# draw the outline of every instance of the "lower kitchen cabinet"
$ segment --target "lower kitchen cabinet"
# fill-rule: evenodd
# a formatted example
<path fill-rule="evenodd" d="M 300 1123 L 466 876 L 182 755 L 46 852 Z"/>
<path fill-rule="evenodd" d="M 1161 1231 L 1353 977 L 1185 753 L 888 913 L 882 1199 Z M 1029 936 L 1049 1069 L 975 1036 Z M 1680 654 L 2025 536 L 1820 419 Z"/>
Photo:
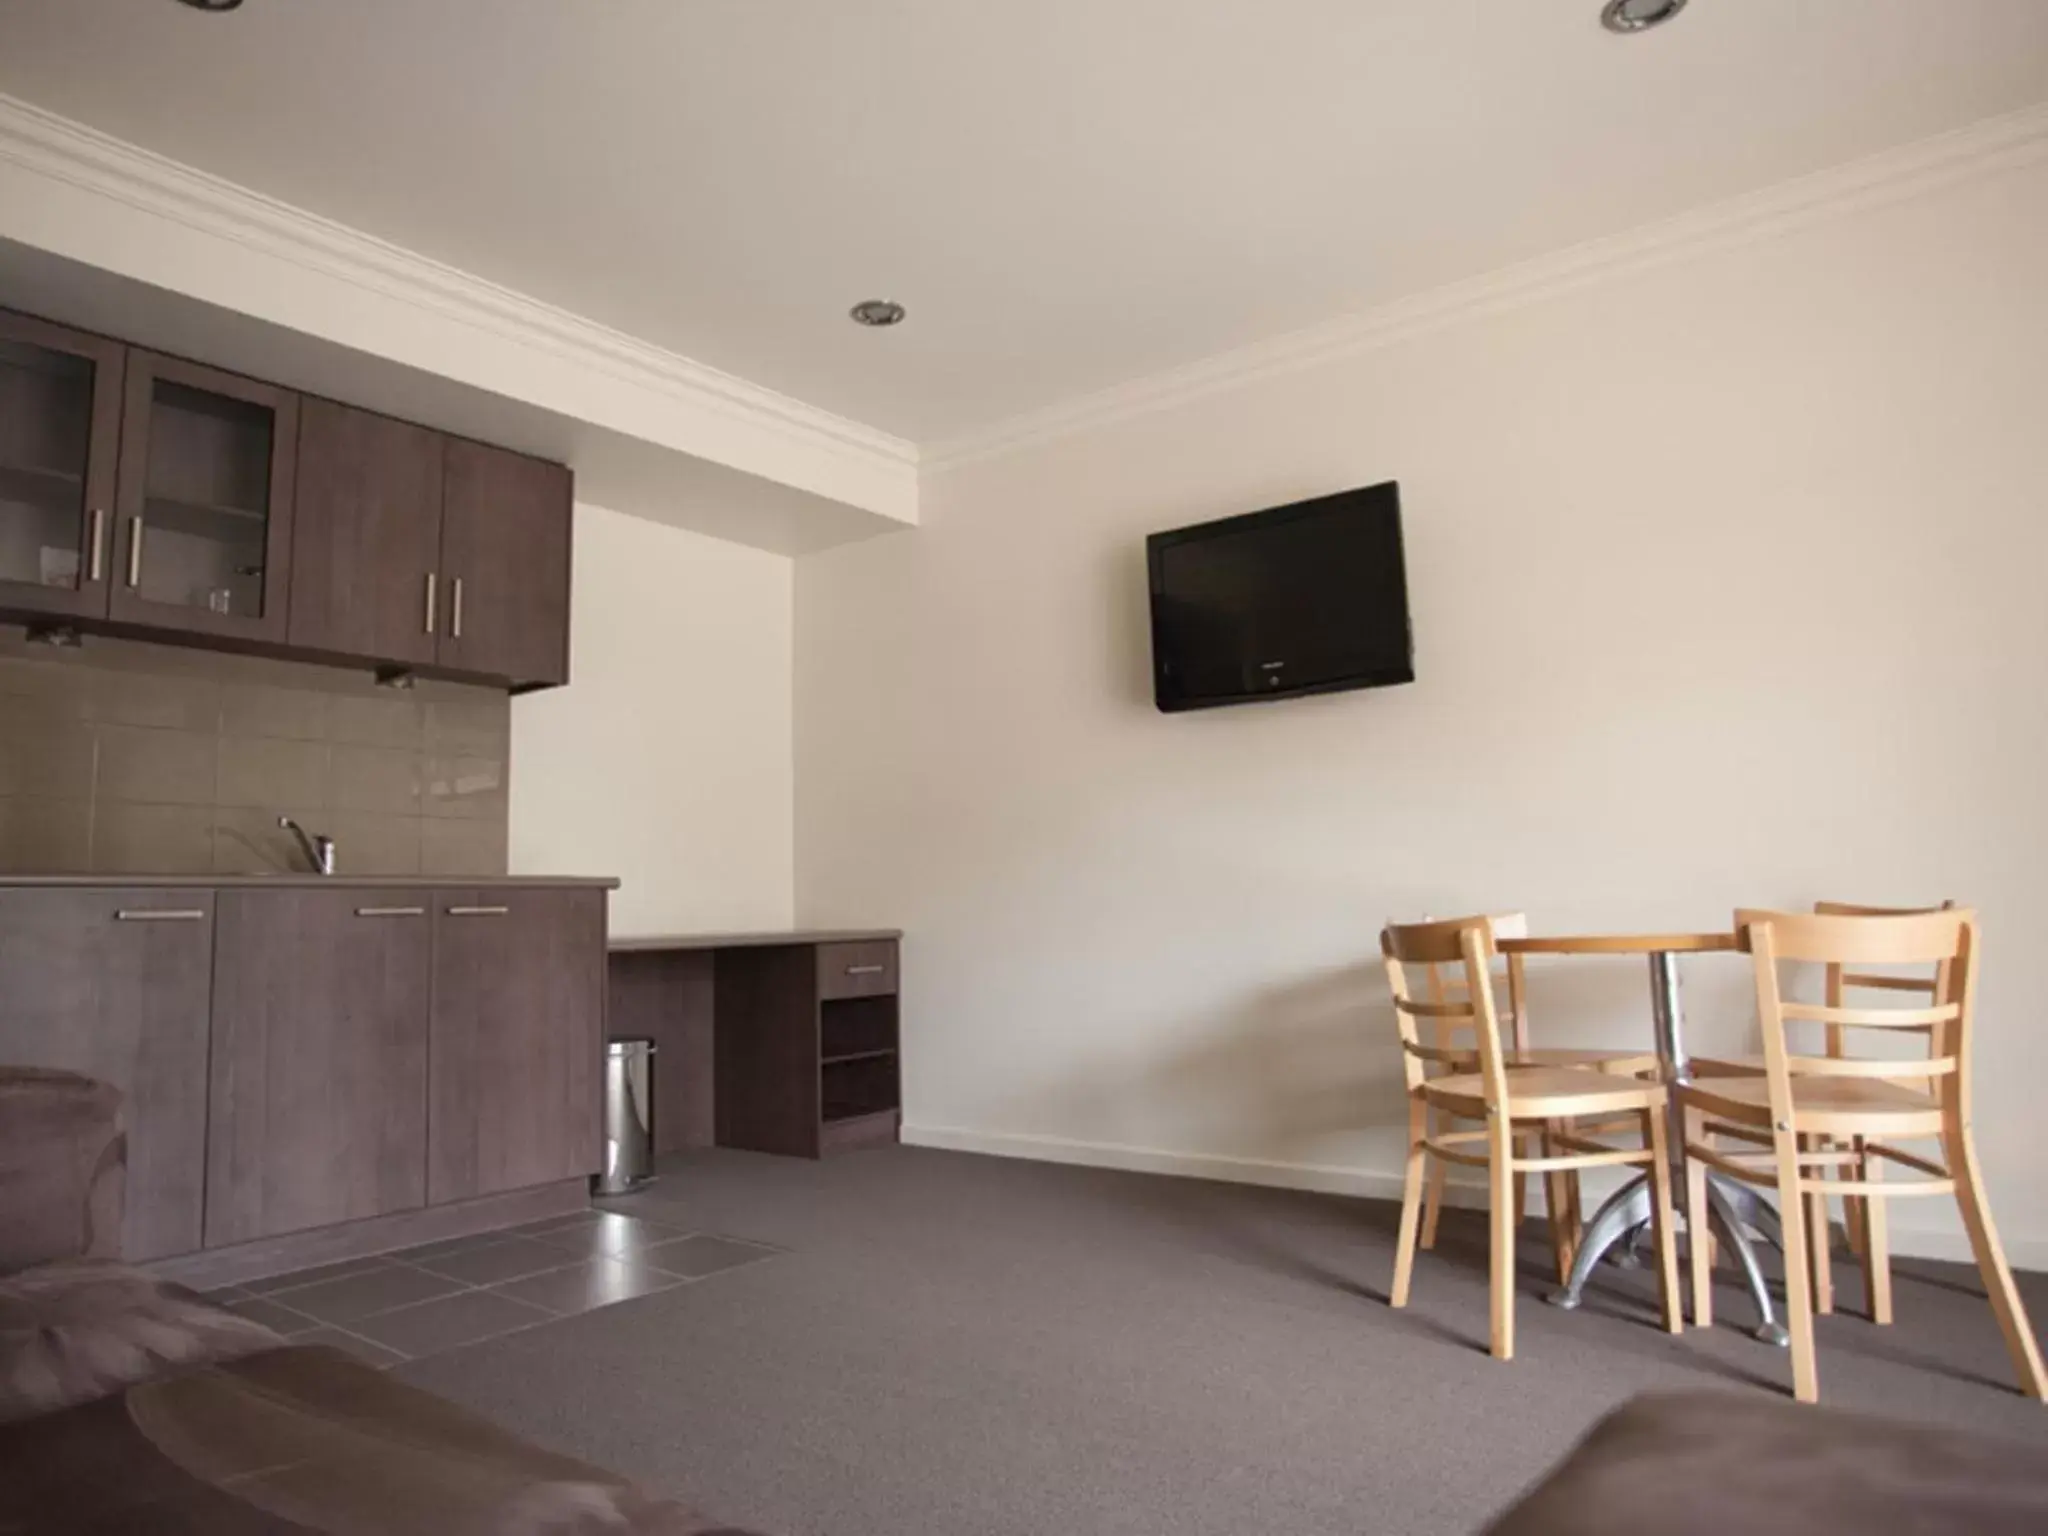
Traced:
<path fill-rule="evenodd" d="M 350 887 L 220 891 L 218 895 L 204 1241 L 212 1247 L 416 1208 L 426 1203 L 428 1034 L 433 975 L 433 891 Z"/>
<path fill-rule="evenodd" d="M 601 1072 L 604 1042 L 606 893 L 589 888 L 434 892 L 434 956 L 429 1059 L 427 1200 L 436 1204 L 582 1176 L 596 1171 L 601 1137 Z"/>
<path fill-rule="evenodd" d="M 65 1069 L 90 1075 L 123 1091 L 128 1156 L 122 1257 L 135 1262 L 189 1251 L 201 1245 L 204 1190 L 209 1000 L 215 899 L 212 891 L 69 888 L 52 890 L 0 889 L 0 1062 Z"/>
<path fill-rule="evenodd" d="M 428 1207 L 570 1189 L 602 1164 L 601 1093 L 606 1014 L 607 882 L 463 885 L 247 882 L 217 886 L 92 886 L 65 880 L 13 883 L 0 876 L 0 1064 L 80 1071 L 121 1090 L 128 1159 L 122 1257 L 134 1262 L 173 1260 L 209 1249 L 332 1244 L 326 1227 L 420 1213 Z"/>

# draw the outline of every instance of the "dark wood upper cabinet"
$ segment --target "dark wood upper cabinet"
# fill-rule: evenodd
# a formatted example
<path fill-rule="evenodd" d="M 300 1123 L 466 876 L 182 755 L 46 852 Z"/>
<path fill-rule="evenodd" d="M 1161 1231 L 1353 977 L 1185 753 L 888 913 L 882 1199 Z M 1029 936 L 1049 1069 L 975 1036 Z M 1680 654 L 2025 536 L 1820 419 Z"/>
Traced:
<path fill-rule="evenodd" d="M 91 1075 L 123 1091 L 127 1160 L 122 1256 L 133 1263 L 197 1250 L 201 1245 L 204 1192 L 208 1027 L 211 986 L 214 894 L 209 890 L 0 889 L 0 1061 L 62 1068 Z"/>
<path fill-rule="evenodd" d="M 82 629 L 342 664 L 410 669 L 525 690 L 568 682 L 574 475 L 564 466 L 0 310 L 0 619 L 74 621 Z"/>
<path fill-rule="evenodd" d="M 218 894 L 204 1241 L 211 1247 L 421 1207 L 425 1200 L 428 1026 L 432 975 L 432 893 L 415 889 L 226 890 Z"/>
<path fill-rule="evenodd" d="M 437 661 L 441 600 L 439 575 L 445 438 L 429 429 L 309 396 L 301 403 L 288 636 L 294 648 L 429 667 Z"/>
<path fill-rule="evenodd" d="M 299 402 L 294 392 L 175 359 L 132 349 L 128 358 L 118 483 L 119 563 L 108 609 L 112 619 L 166 630 L 280 644 L 286 641 Z"/>
<path fill-rule="evenodd" d="M 435 955 L 429 1074 L 428 1200 L 434 1204 L 594 1174 L 602 1157 L 600 1076 L 604 1051 L 606 896 L 597 889 L 489 889 L 435 891 Z"/>
<path fill-rule="evenodd" d="M 109 557 L 126 348 L 118 342 L 66 330 L 30 317 L 0 311 L 0 610 L 85 618 L 107 614 Z"/>
<path fill-rule="evenodd" d="M 568 680 L 573 479 L 566 467 L 453 437 L 446 444 L 441 554 L 445 614 L 438 661 L 444 669 L 501 679 L 517 687 L 562 684 Z"/>

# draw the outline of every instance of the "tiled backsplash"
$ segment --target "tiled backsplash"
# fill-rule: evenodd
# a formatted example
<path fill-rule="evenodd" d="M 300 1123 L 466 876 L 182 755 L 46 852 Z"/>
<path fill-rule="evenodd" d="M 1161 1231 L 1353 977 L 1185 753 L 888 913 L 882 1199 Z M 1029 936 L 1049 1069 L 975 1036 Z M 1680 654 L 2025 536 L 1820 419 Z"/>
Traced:
<path fill-rule="evenodd" d="M 423 681 L 409 693 L 378 687 L 365 673 L 91 637 L 79 651 L 29 645 L 17 629 L 0 630 L 0 873 L 249 873 L 306 868 L 289 834 L 275 825 L 281 813 L 335 839 L 344 874 L 502 875 L 506 868 L 509 699 L 493 689 Z"/>

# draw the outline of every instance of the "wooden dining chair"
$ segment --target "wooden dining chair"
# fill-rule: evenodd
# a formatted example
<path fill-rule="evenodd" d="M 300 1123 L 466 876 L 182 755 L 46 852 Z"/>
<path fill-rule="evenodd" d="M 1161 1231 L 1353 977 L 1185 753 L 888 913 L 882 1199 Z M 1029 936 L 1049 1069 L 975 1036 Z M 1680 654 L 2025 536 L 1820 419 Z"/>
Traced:
<path fill-rule="evenodd" d="M 1863 1268 L 1869 1319 L 1877 1325 L 1889 1325 L 1894 1319 L 1886 1213 L 1883 1202 L 1852 1195 L 1843 1198 L 1844 1226 L 1848 1246 Z M 1920 995 L 1935 1003 L 1945 983 L 1945 966 L 1936 964 L 1931 975 L 1909 976 L 1853 971 L 1838 963 L 1824 967 L 1823 994 L 1827 1006 L 1842 1007 L 1847 992 L 1868 990 Z M 1835 1311 L 1831 1248 L 1833 1229 L 1828 1197 L 1817 1193 L 1808 1200 L 1810 1262 L 1815 1313 L 1826 1315 Z M 1933 907 L 1902 907 L 1816 901 L 1813 913 L 1825 916 L 1905 916 L 1956 909 L 1952 899 Z M 1763 1055 L 1696 1059 L 1693 1070 L 1700 1075 L 1762 1075 L 1766 1067 Z M 1844 1168 L 1846 1180 L 1877 1180 L 1883 1176 L 1883 1158 L 1868 1154 L 1857 1139 L 1848 1144 L 1859 1156 Z M 1825 1025 L 1825 1058 L 1836 1060 L 1845 1058 L 1846 1026 Z M 1928 1056 L 1935 1054 L 1934 1026 L 1900 1026 L 1900 1031 L 1923 1035 Z M 1835 1137 L 1812 1137 L 1810 1150 L 1831 1150 Z M 1795 1073 L 1802 1056 L 1787 1056 Z"/>
<path fill-rule="evenodd" d="M 1736 931 L 1752 958 L 1765 1061 L 1764 1074 L 1701 1076 L 1677 1088 L 1688 1121 L 1687 1148 L 1688 1201 L 1703 1209 L 1706 1168 L 1777 1190 L 1785 1248 L 1785 1291 L 1795 1396 L 1806 1403 L 1818 1400 L 1809 1247 L 1810 1197 L 1837 1195 L 1865 1200 L 1954 1195 L 1980 1272 L 2024 1393 L 2039 1400 L 2048 1394 L 2041 1356 L 1990 1216 L 1971 1133 L 1969 1058 L 1979 946 L 1975 916 L 1964 908 L 1896 915 L 1799 914 L 1744 910 L 1736 914 Z M 1787 998 L 1778 967 L 1807 962 L 1869 980 L 1871 967 L 1930 965 L 1937 969 L 1930 1001 L 1895 1007 L 1847 1006 L 1833 990 L 1827 1003 L 1805 1003 Z M 1834 1030 L 1928 1030 L 1935 1042 L 1927 1058 L 1794 1057 L 1786 1026 L 1795 1021 L 1818 1022 Z M 1690 1266 L 1696 1322 L 1711 1319 L 1707 1245 L 1694 1245 Z M 1872 1165 L 1885 1160 L 1923 1176 L 1910 1181 L 1829 1178 L 1824 1170 Z M 1897 1142 L 1938 1140 L 1940 1161 L 1905 1150 Z M 1709 1140 L 1713 1136 L 1748 1147 L 1741 1151 Z"/>
<path fill-rule="evenodd" d="M 1646 1163 L 1652 1168 L 1660 1284 L 1666 1328 L 1680 1331 L 1680 1302 L 1665 1118 L 1668 1094 L 1661 1084 L 1580 1065 L 1510 1067 L 1493 988 L 1496 932 L 1492 919 L 1477 917 L 1406 925 L 1388 924 L 1380 937 L 1400 1035 L 1409 1108 L 1402 1208 L 1390 1305 L 1406 1306 L 1418 1242 L 1427 1160 L 1486 1169 L 1489 1193 L 1491 1353 L 1502 1360 L 1513 1358 L 1517 1176 Z M 1620 1116 L 1633 1121 L 1642 1145 L 1617 1147 L 1560 1126 L 1568 1118 L 1606 1122 Z M 1472 1029 L 1473 1049 L 1446 1049 L 1435 1043 L 1442 1020 Z M 1548 1138 L 1543 1155 L 1522 1156 L 1517 1142 L 1525 1132 Z M 1433 1111 L 1449 1120 L 1481 1123 L 1479 1129 L 1435 1129 Z M 1430 966 L 1445 970 L 1443 994 L 1433 998 L 1428 978 Z M 1423 1039 L 1423 1024 L 1430 1024 L 1432 1040 Z"/>
<path fill-rule="evenodd" d="M 1529 1013 L 1523 956 L 1504 955 L 1512 1044 L 1505 1059 L 1511 1068 L 1534 1066 L 1581 1066 L 1632 1077 L 1655 1071 L 1659 1062 L 1655 1053 L 1579 1047 L 1532 1047 L 1529 1040 Z M 1557 1172 L 1545 1176 L 1546 1207 L 1560 1284 L 1568 1277 L 1583 1216 L 1577 1173 Z M 1445 1014 L 1436 1018 L 1435 1044 L 1444 1054 L 1442 1061 L 1470 1072 L 1478 1067 L 1476 1044 L 1461 1039 L 1472 1032 L 1473 1021 Z M 1439 1160 L 1429 1168 L 1419 1247 L 1433 1251 L 1448 1183 L 1448 1164 Z M 1460 966 L 1446 963 L 1421 967 L 1430 1002 L 1443 1003 L 1466 997 L 1467 987 Z M 1527 937 L 1527 915 L 1515 912 L 1488 916 L 1495 939 Z M 1516 1179 L 1516 1208 L 1518 1216 L 1527 1210 L 1527 1175 Z M 1530 1132 L 1528 1139 L 1541 1145 L 1546 1132 Z M 1547 1130 L 1570 1129 L 1562 1125 Z"/>

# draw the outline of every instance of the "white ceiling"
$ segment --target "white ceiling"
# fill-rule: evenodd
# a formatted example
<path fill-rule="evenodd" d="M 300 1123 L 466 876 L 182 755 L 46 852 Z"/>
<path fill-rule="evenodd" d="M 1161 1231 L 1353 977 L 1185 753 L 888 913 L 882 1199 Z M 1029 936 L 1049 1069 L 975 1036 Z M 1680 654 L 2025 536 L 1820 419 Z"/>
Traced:
<path fill-rule="evenodd" d="M 263 0 L 211 17 L 165 0 L 0 0 L 0 90 L 877 428 L 933 445 L 1087 392 L 2048 99 L 2048 0 L 1698 0 L 1664 31 L 1624 40 L 1598 28 L 1599 0 Z M 901 299 L 912 318 L 895 332 L 861 332 L 844 310 L 869 295 Z"/>
<path fill-rule="evenodd" d="M 903 528 L 898 519 L 612 428 L 374 355 L 0 238 L 0 296 L 8 305 L 176 355 L 200 359 L 327 398 L 364 403 L 411 421 L 569 464 L 575 468 L 578 500 L 791 556 Z"/>

